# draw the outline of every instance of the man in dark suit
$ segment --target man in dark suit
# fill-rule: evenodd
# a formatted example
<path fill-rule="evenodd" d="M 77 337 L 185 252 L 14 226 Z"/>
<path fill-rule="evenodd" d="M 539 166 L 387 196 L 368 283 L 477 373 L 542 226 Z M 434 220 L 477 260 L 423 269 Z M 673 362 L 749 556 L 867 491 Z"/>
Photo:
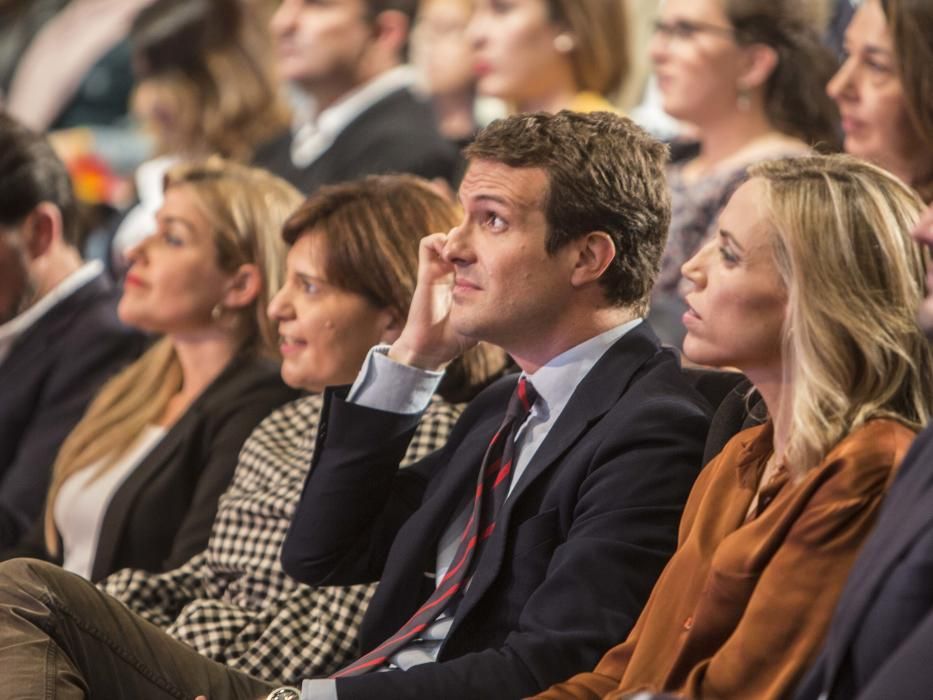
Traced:
<path fill-rule="evenodd" d="M 330 0 L 325 3 L 284 0 L 270 22 L 280 74 L 292 84 L 299 99 L 293 128 L 256 150 L 255 164 L 265 167 L 309 194 L 322 185 L 354 179 L 367 174 L 407 172 L 431 179 L 440 178 L 452 184 L 460 166 L 456 149 L 442 138 L 436 126 L 432 108 L 411 92 L 414 81 L 412 69 L 403 65 L 409 29 L 417 4 L 416 0 Z"/>
<path fill-rule="evenodd" d="M 797 691 L 796 700 L 869 700 L 927 700 L 933 693 L 933 665 L 930 658 L 933 645 L 933 429 L 932 425 L 919 434 L 903 462 L 887 496 L 877 523 L 854 566 L 839 601 L 824 648 Z M 933 250 L 933 209 L 931 205 L 913 231 L 914 239 Z M 920 321 L 933 336 L 933 289 L 920 308 Z"/>
<path fill-rule="evenodd" d="M 74 244 L 77 225 L 76 207 L 67 170 L 46 142 L 11 119 L 0 114 L 0 549 L 13 545 L 40 514 L 52 466 L 60 446 L 104 381 L 141 351 L 141 337 L 120 323 L 116 316 L 117 295 L 99 263 L 83 263 Z"/>
<path fill-rule="evenodd" d="M 319 586 L 381 581 L 360 630 L 361 657 L 333 678 L 305 681 L 300 698 L 520 698 L 592 663 L 633 625 L 660 571 L 674 549 L 681 508 L 699 469 L 709 407 L 686 383 L 674 354 L 662 348 L 643 318 L 665 238 L 670 212 L 663 171 L 665 149 L 626 119 L 604 113 L 519 115 L 493 124 L 466 150 L 470 162 L 459 193 L 466 215 L 460 227 L 422 240 L 418 287 L 406 327 L 391 348 L 375 348 L 354 387 L 328 391 L 315 459 L 282 552 L 283 567 L 296 579 Z M 523 371 L 490 387 L 468 406 L 444 449 L 404 471 L 397 466 L 442 366 L 479 339 L 503 346 Z M 498 430 L 509 406 L 521 405 L 528 415 Z"/>

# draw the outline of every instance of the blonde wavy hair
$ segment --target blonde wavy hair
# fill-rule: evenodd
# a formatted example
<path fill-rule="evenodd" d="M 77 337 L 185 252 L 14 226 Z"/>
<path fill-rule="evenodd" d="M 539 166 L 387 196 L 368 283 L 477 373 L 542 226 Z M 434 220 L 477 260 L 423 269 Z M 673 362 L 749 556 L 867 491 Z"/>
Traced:
<path fill-rule="evenodd" d="M 216 260 L 222 271 L 233 272 L 244 264 L 255 264 L 262 273 L 262 288 L 254 303 L 221 319 L 238 336 L 240 356 L 260 356 L 278 357 L 275 327 L 265 314 L 268 302 L 281 286 L 284 275 L 285 244 L 280 233 L 285 221 L 303 200 L 301 194 L 287 182 L 264 171 L 213 157 L 204 161 L 177 166 L 166 175 L 165 188 L 186 187 L 211 225 L 215 238 Z M 159 421 L 170 401 L 182 388 L 182 371 L 173 344 L 164 337 L 132 364 L 106 383 L 63 444 L 55 462 L 46 503 L 44 531 L 47 548 L 54 555 L 58 555 L 59 543 L 53 517 L 53 505 L 63 483 L 73 474 L 97 464 L 94 479 L 107 472 L 133 444 L 146 426 Z"/>
<path fill-rule="evenodd" d="M 929 421 L 933 397 L 933 363 L 928 343 L 915 317 L 924 295 L 926 262 L 923 250 L 908 235 L 922 209 L 922 201 L 909 187 L 879 168 L 847 155 L 798 157 L 761 163 L 749 168 L 749 176 L 765 183 L 764 207 L 773 229 L 773 246 L 777 267 L 788 291 L 788 309 L 783 341 L 786 386 L 793 386 L 793 395 L 781 399 L 788 439 L 782 458 L 797 477 L 821 460 L 836 443 L 855 428 L 874 418 L 891 418 L 917 430 Z"/>

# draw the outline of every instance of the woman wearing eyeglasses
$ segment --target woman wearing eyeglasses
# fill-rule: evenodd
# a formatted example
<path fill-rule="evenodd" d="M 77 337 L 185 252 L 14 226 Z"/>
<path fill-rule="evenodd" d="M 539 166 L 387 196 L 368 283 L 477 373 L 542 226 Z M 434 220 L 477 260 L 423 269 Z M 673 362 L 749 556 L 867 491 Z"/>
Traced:
<path fill-rule="evenodd" d="M 836 65 L 831 53 L 820 42 L 815 4 L 789 0 L 666 0 L 649 49 L 666 113 L 690 125 L 698 141 L 696 155 L 687 161 L 673 164 L 669 171 L 673 210 L 668 242 L 653 297 L 651 319 L 663 340 L 680 346 L 684 331 L 679 319 L 685 308 L 679 290 L 681 265 L 699 249 L 721 209 L 740 182 L 748 165 L 762 160 L 806 153 L 812 146 L 831 151 L 836 144 L 837 111 L 823 90 Z"/>

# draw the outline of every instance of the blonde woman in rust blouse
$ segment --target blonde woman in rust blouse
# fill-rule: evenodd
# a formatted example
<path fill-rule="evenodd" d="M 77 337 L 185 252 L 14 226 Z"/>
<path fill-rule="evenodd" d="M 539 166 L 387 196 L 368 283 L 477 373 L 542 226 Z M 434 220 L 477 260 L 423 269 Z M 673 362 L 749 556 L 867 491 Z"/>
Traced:
<path fill-rule="evenodd" d="M 700 364 L 738 366 L 749 377 L 769 411 L 768 423 L 739 433 L 703 471 L 692 491 L 680 526 L 679 548 L 660 577 L 643 612 L 626 641 L 608 652 L 595 668 L 541 694 L 539 698 L 623 698 L 644 691 L 696 698 L 780 698 L 791 692 L 820 645 L 846 575 L 873 522 L 893 473 L 933 404 L 933 366 L 926 341 L 914 317 L 924 293 L 924 259 L 908 233 L 920 214 L 921 202 L 911 190 L 876 167 L 845 156 L 793 158 L 754 166 L 721 215 L 718 234 L 682 268 L 694 288 L 687 298 L 685 355 Z"/>

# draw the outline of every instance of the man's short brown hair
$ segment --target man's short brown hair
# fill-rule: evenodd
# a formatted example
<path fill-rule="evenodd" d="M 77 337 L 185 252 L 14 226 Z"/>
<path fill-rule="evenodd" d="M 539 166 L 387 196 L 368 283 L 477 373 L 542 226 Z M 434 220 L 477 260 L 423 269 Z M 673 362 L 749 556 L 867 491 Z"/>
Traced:
<path fill-rule="evenodd" d="M 548 226 L 547 251 L 552 254 L 570 241 L 594 231 L 603 231 L 611 237 L 616 247 L 616 257 L 600 279 L 608 301 L 644 312 L 658 271 L 670 221 L 670 201 L 665 174 L 668 149 L 629 119 L 609 112 L 576 113 L 564 110 L 556 114 L 540 113 L 518 115 L 495 121 L 482 131 L 464 153 L 468 159 L 495 161 L 514 168 L 540 168 L 547 173 L 549 184 L 544 206 Z"/>

